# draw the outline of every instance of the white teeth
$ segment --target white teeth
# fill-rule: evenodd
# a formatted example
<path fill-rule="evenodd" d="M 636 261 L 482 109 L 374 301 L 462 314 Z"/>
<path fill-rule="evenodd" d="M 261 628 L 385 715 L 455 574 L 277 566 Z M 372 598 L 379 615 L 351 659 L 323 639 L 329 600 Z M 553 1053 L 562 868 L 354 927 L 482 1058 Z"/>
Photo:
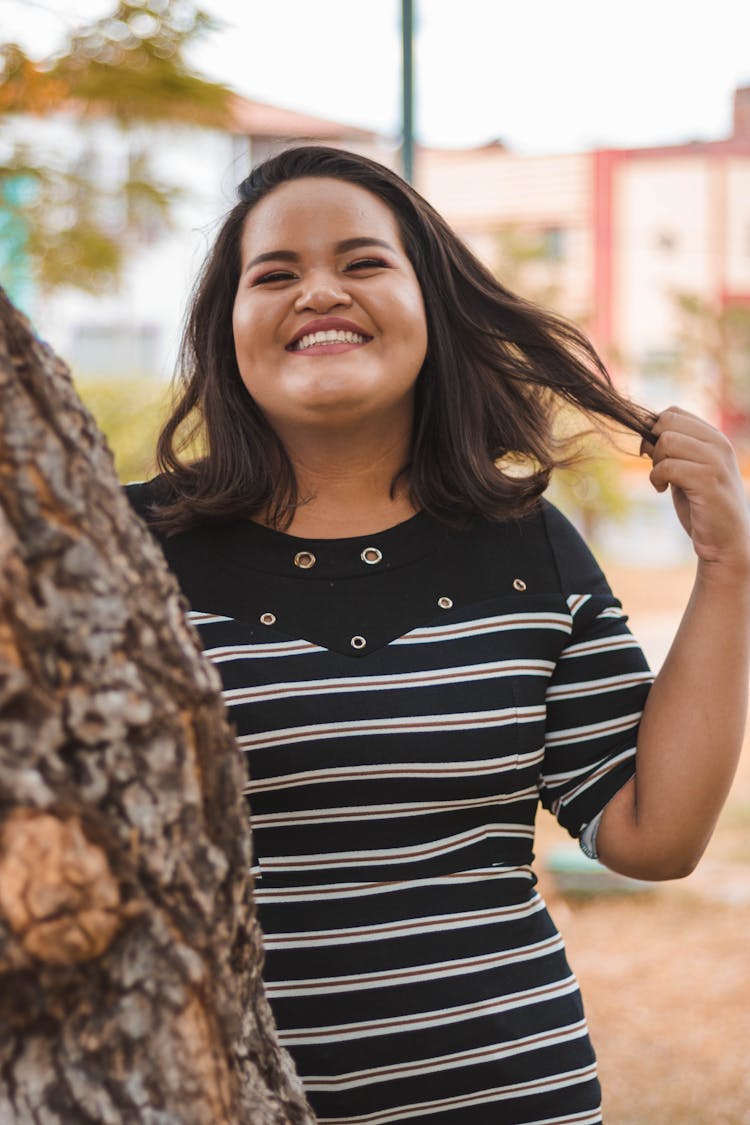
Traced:
<path fill-rule="evenodd" d="M 348 330 L 337 330 L 332 329 L 306 334 L 292 345 L 293 350 L 303 350 L 317 344 L 334 343 L 363 343 L 367 342 L 368 337 Z"/>

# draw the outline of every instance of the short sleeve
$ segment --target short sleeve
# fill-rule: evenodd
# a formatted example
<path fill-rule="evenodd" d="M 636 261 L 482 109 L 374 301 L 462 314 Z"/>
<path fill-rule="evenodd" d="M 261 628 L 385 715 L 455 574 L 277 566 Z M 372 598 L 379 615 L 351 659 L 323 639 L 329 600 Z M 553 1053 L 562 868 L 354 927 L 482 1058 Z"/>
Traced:
<path fill-rule="evenodd" d="M 653 678 L 641 648 L 627 627 L 627 618 L 587 546 L 572 525 L 552 505 L 544 505 L 545 522 L 572 624 L 570 638 L 560 655 L 548 687 L 545 751 L 540 782 L 541 802 L 575 838 L 634 773 L 637 735 L 642 712 Z"/>

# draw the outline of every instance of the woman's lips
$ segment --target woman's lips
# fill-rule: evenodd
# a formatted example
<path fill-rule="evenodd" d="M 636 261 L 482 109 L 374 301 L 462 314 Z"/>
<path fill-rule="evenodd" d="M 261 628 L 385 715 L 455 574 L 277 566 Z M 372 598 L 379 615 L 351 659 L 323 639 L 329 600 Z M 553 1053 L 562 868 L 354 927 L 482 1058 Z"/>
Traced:
<path fill-rule="evenodd" d="M 359 327 L 355 322 L 339 317 L 326 317 L 309 321 L 300 327 L 286 346 L 287 351 L 302 354 L 318 351 L 319 346 L 340 345 L 349 348 L 353 346 L 361 346 L 373 338 Z"/>
<path fill-rule="evenodd" d="M 299 336 L 286 349 L 294 354 L 304 355 L 334 354 L 362 347 L 373 338 L 358 331 L 340 328 L 328 328 L 315 331 L 308 331 Z"/>

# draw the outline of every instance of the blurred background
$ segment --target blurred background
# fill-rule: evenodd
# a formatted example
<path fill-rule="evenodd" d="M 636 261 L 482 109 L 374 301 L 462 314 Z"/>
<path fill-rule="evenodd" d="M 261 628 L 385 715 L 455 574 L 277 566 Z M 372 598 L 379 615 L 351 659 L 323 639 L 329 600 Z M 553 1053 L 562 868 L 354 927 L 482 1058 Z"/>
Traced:
<path fill-rule="evenodd" d="M 634 0 L 625 15 L 591 0 L 536 0 L 512 12 L 491 0 L 275 0 L 274 4 L 179 0 L 4 0 L 0 70 L 0 281 L 66 361 L 111 441 L 123 479 L 147 477 L 188 293 L 213 232 L 249 167 L 283 146 L 306 138 L 359 150 L 405 172 L 505 284 L 577 321 L 592 338 L 621 388 L 657 410 L 674 401 L 708 416 L 732 437 L 746 463 L 750 439 L 750 4 L 720 0 L 709 6 Z M 651 492 L 641 464 L 594 440 L 583 471 L 558 475 L 553 493 L 602 552 L 631 564 L 677 565 L 689 559 L 689 547 L 666 506 Z"/>
<path fill-rule="evenodd" d="M 4 0 L 0 28 L 0 283 L 71 367 L 76 384 L 108 437 L 123 481 L 152 474 L 152 449 L 167 403 L 184 308 L 197 270 L 237 184 L 254 164 L 287 145 L 310 139 L 363 152 L 405 173 L 506 285 L 574 320 L 590 335 L 621 388 L 656 411 L 675 401 L 706 416 L 730 435 L 750 479 L 750 6 L 746 0 L 713 0 L 712 4 L 634 0 L 625 8 L 589 0 L 535 0 L 513 7 L 490 0 L 245 0 L 150 0 Z M 744 764 L 707 858 L 691 879 L 648 892 L 619 885 L 594 894 L 591 882 L 555 878 L 552 859 L 564 845 L 546 817 L 539 836 L 542 879 L 582 979 L 607 1091 L 607 1120 L 614 1125 L 739 1125 L 750 1122 L 748 965 L 740 942 L 750 920 L 750 766 Z M 663 658 L 692 583 L 691 551 L 666 499 L 652 492 L 642 460 L 602 439 L 588 438 L 588 459 L 575 471 L 557 474 L 552 494 L 594 545 L 655 668 Z"/>

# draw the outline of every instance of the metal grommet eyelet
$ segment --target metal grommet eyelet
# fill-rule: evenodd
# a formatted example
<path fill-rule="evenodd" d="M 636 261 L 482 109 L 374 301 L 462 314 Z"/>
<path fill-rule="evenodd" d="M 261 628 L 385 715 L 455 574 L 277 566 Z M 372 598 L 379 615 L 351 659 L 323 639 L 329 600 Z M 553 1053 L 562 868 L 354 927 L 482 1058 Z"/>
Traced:
<path fill-rule="evenodd" d="M 382 559 L 382 552 L 376 547 L 366 547 L 361 553 L 361 559 L 366 563 L 372 565 L 379 563 Z"/>
<path fill-rule="evenodd" d="M 363 649 L 367 644 L 366 640 L 363 636 L 359 635 L 354 635 L 351 639 L 350 643 L 352 648 L 359 650 Z"/>
<path fill-rule="evenodd" d="M 304 569 L 308 569 L 314 566 L 317 560 L 314 554 L 309 551 L 301 551 L 294 555 L 294 565 L 299 568 Z"/>
<path fill-rule="evenodd" d="M 445 609 L 449 609 L 453 607 L 453 602 L 451 598 L 446 596 L 440 596 L 437 603 L 439 607 Z"/>
<path fill-rule="evenodd" d="M 515 578 L 513 581 L 513 588 L 518 591 L 525 591 L 527 588 L 525 581 L 519 578 Z"/>
<path fill-rule="evenodd" d="M 260 615 L 260 622 L 266 625 L 270 626 L 275 624 L 277 619 L 275 614 L 271 612 L 266 612 Z"/>

